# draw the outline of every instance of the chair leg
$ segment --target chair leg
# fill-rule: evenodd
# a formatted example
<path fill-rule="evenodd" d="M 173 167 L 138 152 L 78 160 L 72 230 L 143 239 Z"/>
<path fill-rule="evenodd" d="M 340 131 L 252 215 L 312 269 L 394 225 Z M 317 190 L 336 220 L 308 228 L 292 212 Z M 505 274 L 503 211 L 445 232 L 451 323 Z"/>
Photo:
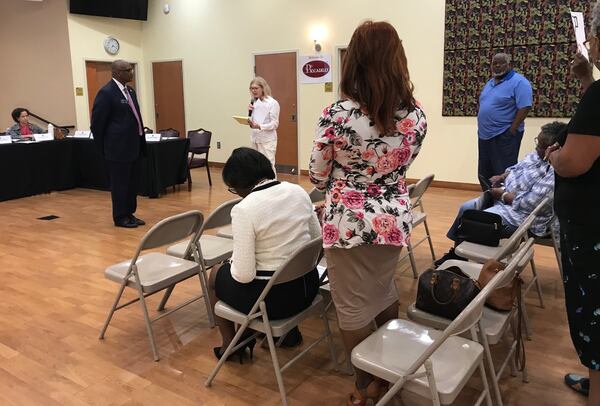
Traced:
<path fill-rule="evenodd" d="M 210 327 L 213 328 L 216 326 L 214 314 L 214 310 L 211 305 L 209 296 L 208 291 L 208 285 L 207 281 L 206 272 L 203 267 L 202 267 L 199 273 L 199 277 L 201 286 L 203 293 L 203 297 L 207 311 L 209 322 Z"/>
<path fill-rule="evenodd" d="M 206 165 L 206 166 L 208 178 L 209 184 L 209 186 L 212 186 L 212 182 L 211 178 L 210 171 L 208 163 L 208 159 Z"/>
<path fill-rule="evenodd" d="M 482 380 L 482 384 L 484 387 L 484 391 L 485 395 L 486 403 L 487 406 L 492 406 L 492 402 L 488 383 L 487 379 L 483 362 L 483 360 L 481 360 L 479 364 L 479 368 L 481 380 Z M 500 400 L 500 405 L 502 404 Z"/>
<path fill-rule="evenodd" d="M 287 406 L 287 399 L 283 379 L 280 368 L 279 362 L 276 351 L 276 347 L 274 341 L 270 325 L 266 311 L 266 306 L 264 302 L 259 303 L 262 314 L 263 322 L 265 329 L 266 336 L 269 346 L 270 351 L 275 374 L 283 406 Z"/>
<path fill-rule="evenodd" d="M 432 363 L 430 359 L 427 359 L 424 364 L 425 369 L 428 382 L 432 398 L 432 404 L 435 406 L 440 406 L 440 402 L 439 395 L 436 384 L 435 379 L 433 372 Z"/>
<path fill-rule="evenodd" d="M 551 233 L 553 242 L 553 247 L 557 261 L 560 274 L 562 280 L 564 279 L 563 272 L 561 256 L 560 249 L 560 243 L 557 239 L 554 231 Z"/>
<path fill-rule="evenodd" d="M 487 336 L 480 323 L 478 323 L 478 329 L 480 338 L 480 342 L 484 348 L 484 358 L 487 364 L 490 377 L 492 383 L 492 387 L 498 406 L 502 406 L 503 404 L 501 394 L 499 388 L 498 382 L 499 378 L 496 376 L 496 372 L 491 353 Z"/>
<path fill-rule="evenodd" d="M 192 181 L 191 172 L 189 166 L 188 167 L 187 178 L 188 188 L 188 192 L 191 192 L 192 188 Z"/>
<path fill-rule="evenodd" d="M 127 282 L 123 282 L 116 297 L 110 310 L 106 320 L 101 330 L 99 337 L 99 339 L 103 339 L 106 331 L 111 320 L 117 307 L 121 297 L 125 288 L 125 283 Z"/>
<path fill-rule="evenodd" d="M 418 278 L 418 273 L 415 259 L 413 253 L 412 246 L 409 241 L 408 246 L 408 248 L 407 246 L 409 258 L 413 274 L 413 278 L 416 279 Z"/>
<path fill-rule="evenodd" d="M 541 285 L 538 275 L 535 263 L 533 257 L 532 257 L 530 262 L 532 270 L 535 285 L 537 290 L 538 296 L 540 302 L 540 306 L 541 308 L 545 308 L 545 306 L 543 300 Z"/>
<path fill-rule="evenodd" d="M 172 285 L 166 289 L 165 294 L 164 294 L 162 299 L 157 308 L 157 311 L 163 311 L 169 298 L 172 293 L 172 292 L 174 289 L 175 285 Z"/>
<path fill-rule="evenodd" d="M 424 221 L 424 225 L 426 233 L 426 236 L 428 240 L 429 245 L 432 258 L 433 261 L 437 260 L 436 259 L 434 250 L 433 246 L 430 232 L 428 226 L 426 218 Z"/>
<path fill-rule="evenodd" d="M 160 358 L 157 350 L 151 322 L 148 311 L 145 301 L 144 295 L 141 289 L 138 286 L 138 291 L 141 305 L 143 312 L 147 330 L 153 354 L 154 361 L 159 361 Z"/>
<path fill-rule="evenodd" d="M 237 344 L 241 337 L 243 333 L 246 329 L 250 321 L 246 319 L 244 323 L 238 329 L 234 337 L 219 360 L 217 364 L 205 382 L 205 387 L 211 387 L 212 382 L 227 359 L 232 352 L 232 350 Z"/>

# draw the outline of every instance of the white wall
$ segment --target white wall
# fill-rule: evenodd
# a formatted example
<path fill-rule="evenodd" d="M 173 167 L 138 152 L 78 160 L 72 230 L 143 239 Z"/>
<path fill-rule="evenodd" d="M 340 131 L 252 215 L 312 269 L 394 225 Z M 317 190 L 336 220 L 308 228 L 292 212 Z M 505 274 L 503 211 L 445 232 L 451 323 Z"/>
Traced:
<path fill-rule="evenodd" d="M 325 25 L 327 33 L 322 52 L 334 54 L 336 46 L 347 45 L 356 26 L 365 19 L 386 20 L 395 26 L 404 44 L 417 97 L 424 106 L 429 124 L 429 131 L 421 154 L 409 171 L 408 177 L 418 178 L 434 172 L 438 180 L 476 183 L 477 151 L 476 119 L 471 117 L 441 117 L 442 95 L 444 23 L 445 2 L 441 0 L 426 0 L 417 2 L 340 0 L 326 2 L 313 0 L 227 0 L 154 0 L 149 2 L 148 21 L 144 23 L 88 17 L 69 16 L 74 81 L 76 86 L 85 86 L 84 58 L 108 59 L 102 48 L 102 40 L 110 33 L 121 41 L 122 50 L 118 57 L 141 63 L 138 72 L 139 95 L 146 125 L 154 127 L 151 61 L 183 59 L 186 125 L 188 129 L 202 127 L 213 131 L 213 147 L 210 160 L 224 162 L 233 148 L 249 144 L 247 128 L 235 123 L 231 116 L 245 113 L 249 97 L 248 84 L 252 77 L 252 53 L 299 49 L 300 54 L 314 54 L 310 30 L 316 24 Z M 307 169 L 316 121 L 324 106 L 334 101 L 336 93 L 325 93 L 322 85 L 299 85 L 298 119 L 300 150 L 299 166 Z M 533 149 L 533 138 L 548 119 L 528 119 L 521 155 Z M 77 98 L 77 120 L 80 127 L 89 125 L 87 96 Z M 172 7 L 168 16 L 161 11 L 166 2 Z M 333 54 L 335 81 L 337 81 L 337 56 Z M 222 149 L 216 150 L 216 141 L 221 141 Z"/>

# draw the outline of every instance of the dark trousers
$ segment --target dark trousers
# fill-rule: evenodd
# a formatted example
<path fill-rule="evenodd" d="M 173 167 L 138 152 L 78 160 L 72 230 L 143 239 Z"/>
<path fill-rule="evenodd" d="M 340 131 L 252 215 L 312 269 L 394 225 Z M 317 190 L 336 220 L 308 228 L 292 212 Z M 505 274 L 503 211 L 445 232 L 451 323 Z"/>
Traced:
<path fill-rule="evenodd" d="M 120 223 L 129 219 L 135 213 L 137 206 L 137 197 L 139 177 L 139 168 L 138 161 L 126 162 L 107 161 L 106 166 L 108 171 L 112 202 L 112 207 L 113 219 L 115 223 Z"/>
<path fill-rule="evenodd" d="M 478 164 L 478 174 L 488 179 L 493 176 L 503 174 L 507 168 L 517 163 L 520 146 L 524 131 L 520 131 L 512 135 L 507 131 L 491 139 L 487 140 L 478 139 L 478 146 L 479 155 Z M 481 183 L 482 191 L 486 190 L 485 186 Z"/>

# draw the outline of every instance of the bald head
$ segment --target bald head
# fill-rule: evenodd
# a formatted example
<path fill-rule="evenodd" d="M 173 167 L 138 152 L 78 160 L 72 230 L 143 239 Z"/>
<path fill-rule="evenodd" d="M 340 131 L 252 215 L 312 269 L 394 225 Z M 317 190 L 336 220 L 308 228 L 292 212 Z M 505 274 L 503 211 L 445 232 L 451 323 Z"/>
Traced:
<path fill-rule="evenodd" d="M 133 66 L 128 62 L 124 60 L 115 60 L 111 65 L 112 77 L 118 81 L 122 84 L 125 85 L 133 79 Z"/>
<path fill-rule="evenodd" d="M 512 67 L 510 54 L 502 53 L 498 53 L 493 56 L 492 62 L 492 73 L 495 78 L 499 78 L 506 74 Z"/>

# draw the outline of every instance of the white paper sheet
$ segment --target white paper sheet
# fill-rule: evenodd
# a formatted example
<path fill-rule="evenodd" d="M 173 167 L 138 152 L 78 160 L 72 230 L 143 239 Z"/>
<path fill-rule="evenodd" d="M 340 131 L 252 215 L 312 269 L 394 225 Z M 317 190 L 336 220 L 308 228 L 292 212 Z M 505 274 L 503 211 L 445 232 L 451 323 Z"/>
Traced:
<path fill-rule="evenodd" d="M 584 21 L 584 17 L 582 12 L 574 12 L 570 12 L 576 38 L 576 41 L 578 49 L 589 61 L 589 57 L 588 52 L 584 44 L 586 40 L 585 28 Z"/>

